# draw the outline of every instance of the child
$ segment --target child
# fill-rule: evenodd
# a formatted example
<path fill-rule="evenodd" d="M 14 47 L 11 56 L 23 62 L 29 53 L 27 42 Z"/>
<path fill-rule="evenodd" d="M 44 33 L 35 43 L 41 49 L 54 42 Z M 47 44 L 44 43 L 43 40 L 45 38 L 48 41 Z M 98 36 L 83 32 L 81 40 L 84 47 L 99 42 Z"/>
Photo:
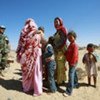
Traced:
<path fill-rule="evenodd" d="M 46 43 L 47 45 L 47 40 L 45 38 L 45 32 L 44 34 L 45 30 L 43 26 L 39 26 L 41 27 L 38 27 L 38 34 L 42 35 L 41 36 L 41 40 L 42 48 L 42 55 L 44 54 Z M 46 81 L 47 79 L 47 73 L 44 62 L 45 62 L 43 58 L 43 56 L 42 57 L 42 61 L 43 71 L 42 75 L 43 73 L 43 77 Z"/>
<path fill-rule="evenodd" d="M 65 54 L 66 55 L 66 59 L 68 62 L 69 67 L 68 78 L 69 78 L 68 82 L 68 86 L 66 88 L 66 92 L 62 95 L 67 96 L 72 94 L 72 91 L 74 87 L 78 88 L 78 79 L 76 71 L 76 67 L 78 62 L 78 47 L 76 43 L 75 44 L 76 37 L 76 33 L 74 31 L 70 31 L 68 34 L 68 39 L 70 43 L 70 45 L 69 45 L 67 50 Z"/>
<path fill-rule="evenodd" d="M 90 43 L 90 44 L 87 45 L 87 50 L 89 52 L 85 54 L 82 60 L 86 67 L 87 74 L 88 78 L 88 85 L 91 85 L 91 76 L 93 76 L 94 83 L 94 87 L 96 87 L 96 83 L 97 79 L 95 78 L 97 78 L 97 74 L 96 65 L 97 60 L 94 54 L 93 53 L 95 49 L 94 45 Z"/>
<path fill-rule="evenodd" d="M 53 43 L 53 37 L 49 37 L 49 38 L 46 48 L 45 47 L 44 57 L 47 69 L 48 77 L 48 79 L 50 90 L 52 93 L 55 93 L 57 90 L 54 78 L 55 68 L 56 70 L 56 65 L 54 56 Z"/>
<path fill-rule="evenodd" d="M 45 33 L 44 27 L 40 26 L 39 28 L 38 26 L 38 34 L 41 34 L 41 38 L 42 50 L 43 50 L 46 44 L 47 40 L 46 41 L 45 36 L 44 31 Z"/>

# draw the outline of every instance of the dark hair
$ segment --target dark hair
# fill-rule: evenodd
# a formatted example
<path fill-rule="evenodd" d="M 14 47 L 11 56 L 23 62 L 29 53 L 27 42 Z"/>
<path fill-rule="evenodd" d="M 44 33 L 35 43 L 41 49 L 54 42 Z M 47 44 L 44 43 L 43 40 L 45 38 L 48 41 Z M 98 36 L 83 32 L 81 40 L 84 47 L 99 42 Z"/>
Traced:
<path fill-rule="evenodd" d="M 44 32 L 44 27 L 40 26 L 39 28 L 38 26 L 38 30 L 40 30 Z"/>
<path fill-rule="evenodd" d="M 60 17 L 56 17 L 54 20 L 54 24 L 56 20 L 58 20 L 61 27 L 63 25 L 63 21 Z"/>
<path fill-rule="evenodd" d="M 72 35 L 76 40 L 77 36 L 76 33 L 74 31 L 70 31 L 69 30 L 68 35 Z"/>
<path fill-rule="evenodd" d="M 57 17 L 53 20 L 55 21 L 60 19 L 61 18 Z"/>
<path fill-rule="evenodd" d="M 87 45 L 87 48 L 95 48 L 94 44 L 90 43 Z"/>
<path fill-rule="evenodd" d="M 54 38 L 52 37 L 54 36 L 50 36 L 48 40 L 48 44 L 49 42 L 52 46 L 53 44 Z"/>

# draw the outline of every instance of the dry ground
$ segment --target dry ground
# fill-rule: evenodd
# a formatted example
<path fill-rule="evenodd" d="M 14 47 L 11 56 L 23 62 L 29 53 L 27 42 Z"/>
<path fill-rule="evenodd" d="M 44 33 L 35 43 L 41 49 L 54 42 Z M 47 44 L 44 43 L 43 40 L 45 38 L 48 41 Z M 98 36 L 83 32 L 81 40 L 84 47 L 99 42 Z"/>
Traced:
<path fill-rule="evenodd" d="M 3 72 L 4 76 L 0 76 L 0 100 L 100 100 L 100 71 L 98 71 L 98 75 L 97 88 L 92 87 L 94 86 L 87 87 L 87 83 L 85 71 L 84 64 L 83 66 L 81 59 L 82 61 L 82 57 L 85 52 L 85 50 L 80 50 L 79 53 L 79 57 L 78 72 L 79 72 L 78 75 L 80 80 L 79 81 L 80 87 L 78 89 L 74 89 L 73 92 L 73 94 L 71 96 L 65 97 L 61 94 L 66 90 L 65 85 L 59 87 L 61 88 L 56 92 L 58 93 L 50 94 L 48 94 L 45 90 L 42 95 L 37 97 L 33 97 L 32 95 L 26 94 L 22 91 L 21 78 L 21 70 L 20 66 L 16 61 L 16 55 L 14 51 L 11 51 L 10 56 L 14 61 L 14 63 L 10 64 L 10 68 L 6 70 Z M 100 60 L 97 64 L 97 68 L 99 66 L 100 68 Z M 100 50 L 95 51 L 100 54 Z"/>

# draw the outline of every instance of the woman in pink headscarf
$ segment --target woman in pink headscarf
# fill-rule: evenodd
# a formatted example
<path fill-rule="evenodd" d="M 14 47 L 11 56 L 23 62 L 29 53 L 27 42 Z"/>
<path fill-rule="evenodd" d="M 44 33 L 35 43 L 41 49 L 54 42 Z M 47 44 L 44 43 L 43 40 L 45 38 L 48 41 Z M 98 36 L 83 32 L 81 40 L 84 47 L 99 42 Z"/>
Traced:
<path fill-rule="evenodd" d="M 41 46 L 40 42 L 41 40 L 41 34 L 37 34 L 37 26 L 34 21 L 34 20 L 30 18 L 31 19 L 27 19 L 24 27 L 22 30 L 20 37 L 18 46 L 17 51 L 17 61 L 21 64 L 22 72 L 22 82 L 23 90 L 24 92 L 28 92 L 34 90 L 34 96 L 37 96 L 42 94 L 42 68 L 41 55 L 42 57 Z"/>

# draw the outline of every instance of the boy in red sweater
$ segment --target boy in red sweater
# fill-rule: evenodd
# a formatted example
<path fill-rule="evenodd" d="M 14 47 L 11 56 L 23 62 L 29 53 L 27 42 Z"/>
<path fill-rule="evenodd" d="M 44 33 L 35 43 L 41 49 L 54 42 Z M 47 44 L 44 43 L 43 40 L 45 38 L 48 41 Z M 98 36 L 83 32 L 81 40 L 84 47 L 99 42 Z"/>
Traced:
<path fill-rule="evenodd" d="M 75 44 L 76 37 L 77 37 L 75 32 L 74 31 L 70 31 L 68 34 L 68 39 L 70 43 L 70 45 L 69 45 L 67 50 L 66 53 L 66 60 L 68 61 L 69 69 L 68 78 L 69 76 L 68 85 L 66 88 L 66 92 L 62 95 L 66 96 L 71 95 L 72 91 L 74 87 L 78 87 L 78 79 L 76 71 L 76 67 L 78 62 L 78 47 L 76 43 Z"/>

